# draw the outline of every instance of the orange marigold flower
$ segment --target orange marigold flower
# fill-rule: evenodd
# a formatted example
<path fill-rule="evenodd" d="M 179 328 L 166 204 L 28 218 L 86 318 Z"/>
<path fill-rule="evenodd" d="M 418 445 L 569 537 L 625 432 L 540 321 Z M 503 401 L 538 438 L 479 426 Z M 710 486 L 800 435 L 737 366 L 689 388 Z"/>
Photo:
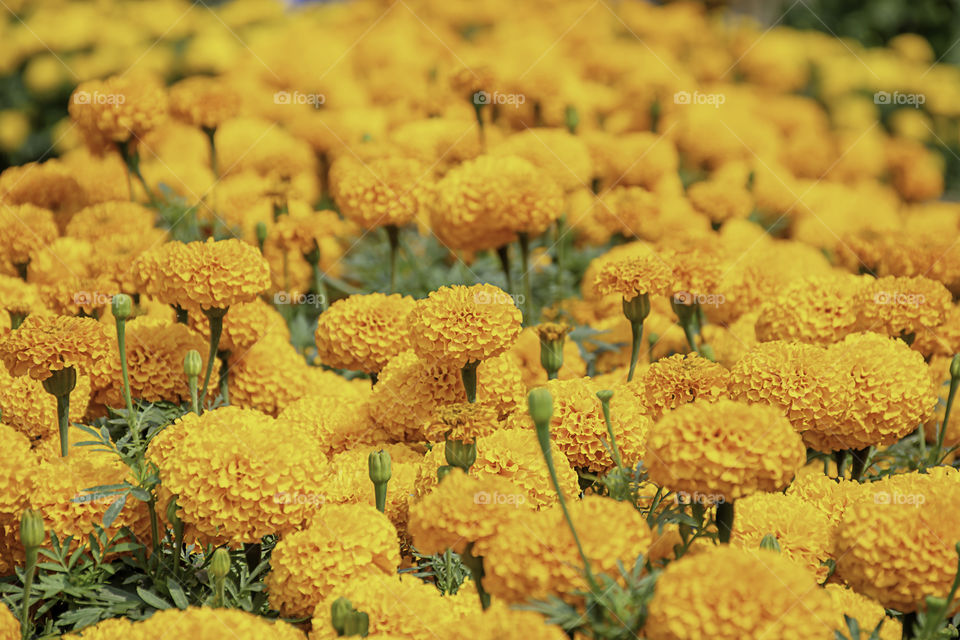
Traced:
<path fill-rule="evenodd" d="M 15 265 L 21 265 L 29 262 L 34 252 L 49 245 L 60 235 L 52 211 L 31 204 L 13 205 L 0 202 L 0 255 Z"/>
<path fill-rule="evenodd" d="M 651 481 L 675 491 L 704 495 L 729 502 L 759 491 L 778 491 L 786 487 L 806 460 L 806 450 L 799 435 L 777 409 L 761 405 L 751 405 L 722 399 L 715 402 L 695 402 L 684 405 L 664 415 L 650 430 L 647 436 L 647 453 L 645 457 Z"/>
<path fill-rule="evenodd" d="M 22 433 L 7 424 L 0 424 L 0 496 L 0 522 L 8 523 L 19 520 L 21 513 L 29 504 L 29 497 L 33 487 L 34 475 L 38 462 L 32 451 L 29 439 Z"/>
<path fill-rule="evenodd" d="M 331 165 L 329 177 L 331 193 L 344 216 L 366 229 L 372 229 L 386 225 L 403 226 L 419 216 L 430 193 L 430 168 L 416 159 L 400 157 L 384 157 L 365 163 L 351 156 L 343 155 Z"/>
<path fill-rule="evenodd" d="M 824 588 L 831 598 L 839 613 L 836 623 L 835 630 L 845 635 L 849 632 L 845 617 L 852 618 L 858 622 L 861 633 L 866 632 L 870 633 L 880 625 L 878 640 L 901 640 L 903 635 L 902 622 L 886 615 L 885 608 L 876 601 L 845 586 L 837 584 L 827 584 Z"/>
<path fill-rule="evenodd" d="M 281 615 L 293 617 L 310 616 L 318 605 L 337 587 L 372 576 L 394 574 L 400 563 L 399 547 L 396 530 L 388 518 L 374 507 L 366 504 L 324 505 L 323 515 L 306 528 L 284 536 L 277 544 L 271 555 L 271 569 L 265 580 L 271 608 L 279 610 Z"/>
<path fill-rule="evenodd" d="M 631 394 L 639 404 L 643 412 L 655 421 L 668 411 L 698 399 L 705 402 L 717 400 L 726 396 L 730 373 L 726 368 L 696 354 L 676 354 L 669 357 L 658 360 L 645 369 L 631 381 L 620 386 L 623 392 Z"/>
<path fill-rule="evenodd" d="M 36 380 L 42 381 L 50 377 L 53 371 L 74 367 L 81 373 L 86 373 L 106 359 L 109 349 L 108 335 L 103 325 L 92 319 L 49 315 L 30 315 L 18 329 L 9 333 L 0 343 L 0 357 L 12 375 L 19 376 L 27 375 Z"/>
<path fill-rule="evenodd" d="M 182 637 L 213 638 L 228 632 L 233 640 L 304 640 L 305 636 L 298 628 L 283 621 L 276 621 L 240 610 L 208 607 L 189 607 L 183 610 L 176 608 L 158 611 L 145 620 L 132 621 L 126 618 L 110 618 L 83 629 L 81 633 L 63 635 L 64 640 L 97 640 L 116 640 L 122 638 L 133 640 L 147 640 L 165 636 Z"/>
<path fill-rule="evenodd" d="M 867 331 L 881 332 L 893 336 L 916 336 L 930 330 L 934 330 L 946 320 L 948 314 L 954 307 L 951 292 L 942 283 L 923 277 L 901 277 L 887 276 L 867 281 L 857 294 L 856 301 L 860 317 L 860 327 Z"/>
<path fill-rule="evenodd" d="M 510 296 L 498 287 L 486 283 L 472 286 L 453 285 L 431 292 L 427 298 L 418 301 L 410 317 L 412 343 L 419 356 L 431 364 L 437 362 L 458 367 L 485 360 L 498 355 L 510 348 L 521 331 L 522 315 Z"/>
<path fill-rule="evenodd" d="M 280 413 L 278 418 L 296 425 L 310 434 L 324 451 L 328 457 L 348 450 L 357 445 L 372 444 L 382 441 L 386 434 L 374 426 L 370 414 L 369 403 L 366 399 L 335 396 L 337 395 L 319 396 L 308 395 L 291 402 Z"/>
<path fill-rule="evenodd" d="M 322 487 L 325 504 L 357 503 L 375 506 L 375 496 L 369 475 L 368 456 L 372 451 L 385 450 L 391 455 L 391 475 L 386 498 L 385 513 L 401 534 L 405 534 L 408 515 L 408 503 L 415 494 L 415 485 L 422 455 L 404 444 L 359 444 L 332 456 L 329 465 L 329 474 Z"/>
<path fill-rule="evenodd" d="M 756 325 L 756 336 L 761 342 L 780 339 L 798 341 L 814 344 L 829 345 L 857 330 L 859 319 L 855 296 L 861 285 L 861 279 L 848 274 L 810 277 L 795 281 L 763 304 Z"/>
<path fill-rule="evenodd" d="M 242 100 L 241 93 L 225 81 L 205 76 L 191 76 L 171 86 L 169 92 L 169 105 L 171 115 L 193 126 L 209 129 L 214 129 L 227 120 L 238 114 Z"/>
<path fill-rule="evenodd" d="M 69 102 L 70 115 L 89 144 L 98 149 L 104 148 L 112 142 L 120 143 L 141 138 L 166 119 L 168 105 L 165 89 L 160 83 L 150 78 L 126 75 L 122 76 L 112 76 L 104 80 L 93 80 L 81 83 L 74 91 Z"/>
<path fill-rule="evenodd" d="M 8 313 L 24 317 L 34 311 L 42 311 L 44 307 L 39 291 L 34 285 L 24 282 L 21 278 L 7 275 L 0 275 L 0 308 Z M 5 327 L 9 330 L 9 324 Z"/>
<path fill-rule="evenodd" d="M 435 442 L 453 440 L 471 443 L 478 438 L 492 434 L 499 426 L 499 419 L 498 412 L 493 408 L 480 403 L 461 402 L 452 404 L 438 406 L 426 424 L 424 430 L 428 440 Z"/>
<path fill-rule="evenodd" d="M 4 424 L 10 425 L 27 436 L 33 441 L 50 438 L 56 441 L 59 448 L 56 398 L 44 390 L 41 382 L 28 376 L 16 377 L 10 374 L 4 366 L 0 366 L 0 415 Z M 70 397 L 69 417 L 71 422 L 81 422 L 86 414 L 91 394 L 91 381 L 88 375 L 78 375 L 76 385 Z"/>
<path fill-rule="evenodd" d="M 502 142 L 491 149 L 491 156 L 516 156 L 526 160 L 546 173 L 558 185 L 566 191 L 588 186 L 592 177 L 592 160 L 587 145 L 578 137 L 563 129 L 539 127 L 535 129 L 529 128 L 508 137 Z"/>
<path fill-rule="evenodd" d="M 91 205 L 75 213 L 71 218 L 65 229 L 65 235 L 95 243 L 107 236 L 131 236 L 148 232 L 153 229 L 156 215 L 154 211 L 134 202 L 126 201 L 111 201 Z"/>
<path fill-rule="evenodd" d="M 604 295 L 618 292 L 626 301 L 643 294 L 668 295 L 674 291 L 676 282 L 670 264 L 649 248 L 641 253 L 608 263 L 600 269 L 596 276 L 594 287 L 597 292 Z"/>
<path fill-rule="evenodd" d="M 169 401 L 178 404 L 188 402 L 190 395 L 184 371 L 184 357 L 188 351 L 195 350 L 200 353 L 205 367 L 210 345 L 205 339 L 185 325 L 149 317 L 140 317 L 128 322 L 126 329 L 126 343 L 131 395 L 149 402 Z M 211 379 L 208 393 L 215 393 L 218 385 Z M 220 366 L 215 361 L 214 370 Z"/>
<path fill-rule="evenodd" d="M 315 337 L 319 361 L 333 368 L 363 371 L 369 373 L 379 372 L 389 360 L 410 346 L 409 329 L 407 318 L 416 305 L 412 297 L 373 293 L 366 295 L 353 295 L 334 303 L 319 318 Z"/>

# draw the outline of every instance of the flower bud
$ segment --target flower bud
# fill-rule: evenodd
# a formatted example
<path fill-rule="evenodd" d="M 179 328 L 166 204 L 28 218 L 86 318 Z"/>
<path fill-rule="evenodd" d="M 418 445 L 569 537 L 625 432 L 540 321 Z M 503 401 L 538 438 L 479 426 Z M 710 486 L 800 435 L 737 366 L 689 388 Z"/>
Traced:
<path fill-rule="evenodd" d="M 43 519 L 39 511 L 27 508 L 23 511 L 20 521 L 20 534 L 21 542 L 26 549 L 34 549 L 41 546 L 44 543 L 46 535 Z"/>
<path fill-rule="evenodd" d="M 212 556 L 209 568 L 210 573 L 215 579 L 220 580 L 224 579 L 229 574 L 231 563 L 229 553 L 226 548 L 222 547 L 215 550 Z"/>
<path fill-rule="evenodd" d="M 761 549 L 765 549 L 774 550 L 779 552 L 781 548 L 777 539 L 774 535 L 767 533 L 762 539 L 759 545 Z"/>
<path fill-rule="evenodd" d="M 111 303 L 111 310 L 114 317 L 118 320 L 125 321 L 132 315 L 133 309 L 133 305 L 132 298 L 128 295 L 120 293 L 112 296 Z"/>
<path fill-rule="evenodd" d="M 367 613 L 354 610 L 347 618 L 344 627 L 343 635 L 350 637 L 366 637 L 369 632 L 369 617 Z"/>
<path fill-rule="evenodd" d="M 547 372 L 550 379 L 555 378 L 557 373 L 563 364 L 563 349 L 566 335 L 570 332 L 570 328 L 566 325 L 555 323 L 544 323 L 535 327 L 540 340 L 540 363 Z"/>
<path fill-rule="evenodd" d="M 438 482 L 442 482 L 444 479 L 455 467 L 448 465 L 440 465 L 437 470 L 437 474 Z"/>
<path fill-rule="evenodd" d="M 76 369 L 71 366 L 63 369 L 52 371 L 51 376 L 42 381 L 43 388 L 49 393 L 57 397 L 69 395 L 75 389 L 77 378 Z"/>
<path fill-rule="evenodd" d="M 528 395 L 528 407 L 530 415 L 534 422 L 539 428 L 542 423 L 548 425 L 553 413 L 552 401 L 552 397 L 548 389 L 544 388 L 538 388 L 531 391 Z"/>
<path fill-rule="evenodd" d="M 622 304 L 622 310 L 627 319 L 632 323 L 641 323 L 647 318 L 650 313 L 651 309 L 649 294 L 645 293 L 636 296 L 628 300 L 625 299 Z"/>
<path fill-rule="evenodd" d="M 956 354 L 953 358 L 949 369 L 951 378 L 956 379 L 960 378 L 960 354 Z"/>
<path fill-rule="evenodd" d="M 341 597 L 335 600 L 331 606 L 331 623 L 338 635 L 343 636 L 346 629 L 346 623 L 353 610 L 351 602 L 347 598 Z"/>
<path fill-rule="evenodd" d="M 368 467 L 370 480 L 375 484 L 381 484 L 389 482 L 391 478 L 391 458 L 389 452 L 384 450 L 370 452 L 368 459 Z"/>
<path fill-rule="evenodd" d="M 596 394 L 602 403 L 606 403 L 610 401 L 614 393 L 612 390 L 606 389 L 597 392 Z"/>
<path fill-rule="evenodd" d="M 189 377 L 198 377 L 202 371 L 202 358 L 199 352 L 195 350 L 189 350 L 186 354 L 184 360 L 184 372 Z"/>
<path fill-rule="evenodd" d="M 263 221 L 259 221 L 256 225 L 255 231 L 258 244 L 262 247 L 266 240 L 267 239 L 268 231 L 267 225 Z"/>
<path fill-rule="evenodd" d="M 475 463 L 477 454 L 476 442 L 466 443 L 459 440 L 445 440 L 445 458 L 447 463 L 452 466 L 467 470 Z"/>

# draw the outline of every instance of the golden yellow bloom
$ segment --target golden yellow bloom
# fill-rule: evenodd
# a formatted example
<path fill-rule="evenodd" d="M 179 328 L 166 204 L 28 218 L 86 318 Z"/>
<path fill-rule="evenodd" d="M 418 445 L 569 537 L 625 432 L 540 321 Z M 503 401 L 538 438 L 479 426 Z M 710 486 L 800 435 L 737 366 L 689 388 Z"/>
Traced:
<path fill-rule="evenodd" d="M 59 315 L 85 315 L 100 318 L 110 303 L 113 295 L 120 293 L 120 286 L 112 277 L 104 276 L 97 277 L 65 278 L 50 284 L 40 285 L 39 290 L 46 308 Z"/>
<path fill-rule="evenodd" d="M 318 505 L 319 488 L 326 460 L 323 450 L 309 433 L 288 422 L 277 420 L 256 411 L 227 407 L 206 413 L 177 433 L 178 440 L 159 462 L 161 479 L 171 493 L 178 494 L 182 519 L 209 537 L 224 536 L 235 542 L 258 542 L 264 535 L 294 531 L 310 518 Z"/>
<path fill-rule="evenodd" d="M 462 367 L 471 362 L 480 362 L 498 355 L 510 348 L 521 331 L 522 314 L 508 294 L 494 285 L 481 284 L 470 286 L 456 285 L 442 288 L 430 293 L 426 299 L 419 300 L 410 316 L 411 336 L 414 348 L 419 356 L 431 364 L 439 362 L 451 366 Z"/>
<path fill-rule="evenodd" d="M 105 237 L 114 235 L 129 236 L 148 232 L 153 228 L 156 214 L 154 211 L 134 202 L 126 201 L 112 201 L 91 205 L 75 213 L 71 218 L 65 229 L 65 235 L 92 242 L 97 242 Z"/>
<path fill-rule="evenodd" d="M 540 341 L 535 327 L 526 327 L 521 332 L 517 340 L 506 353 L 516 364 L 521 372 L 524 384 L 529 388 L 543 384 L 547 382 L 547 374 L 540 362 Z M 558 372 L 558 379 L 565 380 L 583 377 L 586 373 L 586 364 L 582 357 L 577 343 L 569 338 L 564 341 L 563 354 L 563 365 Z"/>
<path fill-rule="evenodd" d="M 176 242 L 167 243 L 142 255 L 135 266 L 138 279 L 147 295 L 196 313 L 211 309 L 226 309 L 233 305 L 252 301 L 270 286 L 269 266 L 256 248 L 236 239 L 215 242 L 210 238 L 207 242 L 195 242 L 187 244 Z"/>
<path fill-rule="evenodd" d="M 568 637 L 559 626 L 547 624 L 543 616 L 535 612 L 512 609 L 495 599 L 486 611 L 476 610 L 464 617 L 446 624 L 441 632 L 441 637 L 452 640 L 460 636 L 464 629 L 470 629 L 472 637 L 478 640 L 564 640 Z"/>
<path fill-rule="evenodd" d="M 145 317 L 127 322 L 126 343 L 131 395 L 149 402 L 167 401 L 179 404 L 190 400 L 189 388 L 183 370 L 184 357 L 189 350 L 196 350 L 202 355 L 204 368 L 210 344 L 201 336 L 183 324 Z M 212 378 L 207 393 L 215 393 L 217 386 Z M 218 369 L 218 363 L 214 362 L 214 369 Z"/>
<path fill-rule="evenodd" d="M 93 245 L 89 242 L 68 237 L 62 237 L 45 246 L 37 247 L 31 255 L 27 272 L 27 281 L 35 285 L 54 284 L 61 280 L 77 277 L 90 277 L 93 273 L 92 262 L 94 258 L 94 252 Z"/>
<path fill-rule="evenodd" d="M 858 592 L 876 599 L 882 606 L 904 612 L 913 612 L 923 607 L 925 596 L 945 597 L 949 592 L 956 570 L 958 558 L 954 547 L 960 526 L 960 514 L 955 507 L 960 495 L 960 477 L 955 469 L 936 467 L 926 474 L 912 473 L 887 477 L 864 488 L 864 497 L 847 508 L 836 536 L 837 576 Z"/>
<path fill-rule="evenodd" d="M 622 295 L 624 300 L 629 300 L 641 294 L 668 295 L 673 292 L 675 281 L 670 264 L 650 249 L 638 255 L 634 255 L 605 264 L 597 273 L 594 287 L 597 292 L 603 295 L 615 293 Z"/>
<path fill-rule="evenodd" d="M 454 440 L 469 443 L 474 442 L 477 438 L 493 434 L 499 426 L 498 410 L 480 403 L 461 402 L 437 407 L 432 416 L 425 425 L 424 431 L 427 439 L 433 442 L 439 442 L 447 440 Z"/>
<path fill-rule="evenodd" d="M 15 265 L 27 263 L 35 251 L 52 243 L 59 234 L 52 212 L 32 204 L 12 205 L 0 202 L 0 255 Z"/>
<path fill-rule="evenodd" d="M 630 393 L 639 403 L 641 411 L 654 420 L 658 419 L 668 411 L 699 399 L 704 403 L 726 397 L 730 372 L 722 366 L 696 354 L 676 354 L 669 357 L 658 360 L 645 369 L 632 381 L 621 385 L 622 393 Z"/>
<path fill-rule="evenodd" d="M 822 583 L 826 578 L 829 570 L 824 561 L 831 557 L 832 543 L 830 518 L 811 504 L 794 495 L 760 492 L 737 501 L 735 505 L 735 516 L 730 543 L 748 549 L 758 548 L 765 535 L 771 534 L 775 537 L 783 554 L 803 565 Z"/>
<path fill-rule="evenodd" d="M 551 439 L 566 456 L 573 467 L 588 469 L 595 472 L 603 472 L 613 467 L 614 463 L 607 446 L 608 434 L 600 400 L 596 395 L 597 388 L 586 379 L 552 380 L 545 385 L 553 397 L 553 413 L 550 426 Z M 628 397 L 620 397 L 615 393 L 611 405 L 611 421 L 623 462 L 628 467 L 634 467 L 643 456 L 645 436 L 651 425 L 650 419 L 635 410 L 636 403 Z M 533 429 L 532 420 L 526 411 L 517 411 L 507 421 L 507 427 L 529 430 Z"/>
<path fill-rule="evenodd" d="M 0 611 L 0 637 L 10 638 L 12 640 L 21 636 L 21 629 L 19 621 L 13 614 L 9 608 L 3 607 Z"/>
<path fill-rule="evenodd" d="M 109 343 L 105 327 L 93 319 L 46 315 L 30 315 L 17 330 L 10 333 L 0 343 L 0 357 L 12 375 L 17 376 L 29 375 L 33 379 L 42 381 L 50 377 L 52 372 L 76 366 L 78 373 L 88 373 L 108 357 Z"/>
<path fill-rule="evenodd" d="M 275 621 L 250 613 L 235 609 L 204 607 L 190 607 L 184 610 L 174 608 L 158 611 L 145 620 L 133 621 L 127 618 L 110 618 L 83 629 L 81 633 L 63 635 L 64 640 L 97 640 L 118 640 L 122 638 L 133 640 L 148 640 L 172 634 L 178 637 L 212 638 L 222 636 L 226 631 L 234 640 L 305 640 L 305 635 L 294 626 L 283 621 Z"/>
<path fill-rule="evenodd" d="M 525 491 L 505 477 L 488 475 L 482 478 L 475 478 L 455 468 L 432 491 L 410 506 L 408 530 L 418 551 L 426 554 L 441 553 L 448 549 L 462 554 L 469 543 L 481 543 L 497 535 L 504 525 L 520 511 L 533 509 L 534 505 Z"/>
<path fill-rule="evenodd" d="M 833 539 L 836 530 L 848 506 L 860 498 L 869 485 L 861 485 L 858 481 L 832 477 L 836 475 L 835 468 L 830 476 L 825 475 L 822 464 L 818 462 L 815 466 L 806 467 L 799 472 L 796 479 L 787 489 L 786 494 L 798 497 L 816 508 L 831 519 L 830 535 Z"/>
<path fill-rule="evenodd" d="M 545 462 L 533 429 L 514 429 L 504 428 L 477 439 L 477 457 L 468 474 L 480 479 L 492 475 L 506 478 L 526 492 L 534 506 L 540 508 L 556 504 L 557 497 L 552 485 Z M 419 466 L 416 482 L 416 495 L 425 495 L 438 483 L 437 468 L 446 464 L 444 443 L 439 443 L 426 454 Z M 552 441 L 551 449 L 561 488 L 565 495 L 576 497 L 579 493 L 578 476 L 557 444 Z"/>
<path fill-rule="evenodd" d="M 73 213 L 87 204 L 87 199 L 84 188 L 79 184 L 73 169 L 55 159 L 42 162 L 30 163 L 17 167 L 11 167 L 0 173 L 0 193 L 4 194 L 3 198 L 5 205 L 9 205 L 16 210 L 19 205 L 30 205 L 52 212 L 58 228 L 62 229 Z M 36 242 L 36 238 L 29 240 L 22 238 L 18 242 Z M 19 216 L 26 219 L 31 216 Z"/>
<path fill-rule="evenodd" d="M 277 418 L 290 422 L 310 434 L 328 457 L 348 450 L 356 445 L 373 444 L 384 440 L 385 433 L 374 427 L 370 414 L 369 404 L 365 399 L 342 397 L 334 395 L 322 396 L 307 395 L 285 406 Z"/>
<path fill-rule="evenodd" d="M 0 308 L 9 313 L 25 316 L 34 311 L 42 311 L 44 306 L 37 288 L 17 277 L 0 275 Z M 9 330 L 9 324 L 5 327 Z"/>
<path fill-rule="evenodd" d="M 415 494 L 415 485 L 422 455 L 404 444 L 360 444 L 332 456 L 329 465 L 330 472 L 322 488 L 326 504 L 359 503 L 375 506 L 375 496 L 369 475 L 368 458 L 370 451 L 386 450 L 391 455 L 391 478 L 388 485 L 385 512 L 387 516 L 401 534 L 405 534 L 408 515 L 408 503 Z"/>
<path fill-rule="evenodd" d="M 388 225 L 403 226 L 418 217 L 423 209 L 432 188 L 429 166 L 411 158 L 389 157 L 375 159 L 365 163 L 352 156 L 345 155 L 335 160 L 331 166 L 329 175 L 331 194 L 345 217 L 366 229 L 371 229 Z"/>
<path fill-rule="evenodd" d="M 732 219 L 743 219 L 748 217 L 752 211 L 754 205 L 752 196 L 745 186 L 726 180 L 715 180 L 711 179 L 694 183 L 688 188 L 687 195 L 695 209 L 705 214 L 715 223 L 722 223 Z"/>
<path fill-rule="evenodd" d="M 751 405 L 723 399 L 714 402 L 695 402 L 684 405 L 664 415 L 650 430 L 647 437 L 647 453 L 645 457 L 651 481 L 675 491 L 703 495 L 713 501 L 732 501 L 759 491 L 777 491 L 786 487 L 806 460 L 806 451 L 801 438 L 777 409 L 761 405 Z"/>
<path fill-rule="evenodd" d="M 0 366 L 0 409 L 3 423 L 11 426 L 27 436 L 33 441 L 43 438 L 51 438 L 58 441 L 57 426 L 56 398 L 44 390 L 41 382 L 28 376 L 15 377 L 8 372 L 6 367 Z M 87 410 L 91 394 L 91 381 L 88 375 L 78 375 L 76 387 L 71 394 L 70 400 L 69 417 L 72 422 L 81 422 Z"/>
<path fill-rule="evenodd" d="M 756 334 L 759 341 L 767 341 L 779 339 L 805 342 L 815 344 L 828 345 L 857 330 L 859 318 L 855 297 L 861 282 L 856 276 L 844 274 L 840 275 L 808 277 L 795 281 L 763 304 L 756 326 Z"/>
<path fill-rule="evenodd" d="M 366 295 L 354 295 L 333 303 L 327 311 L 320 315 L 316 332 L 316 341 L 319 361 L 331 367 L 373 373 L 382 370 L 389 360 L 410 346 L 407 318 L 416 305 L 412 297 L 397 294 L 389 295 L 374 293 Z"/>
<path fill-rule="evenodd" d="M 815 578 L 802 566 L 774 551 L 762 549 L 750 550 L 727 546 L 718 546 L 681 559 L 668 565 L 658 581 L 644 630 L 649 640 L 683 640 L 709 637 L 718 640 L 737 640 L 762 637 L 772 634 L 785 640 L 831 640 L 834 636 L 835 611 L 830 597 L 816 585 Z"/>
<path fill-rule="evenodd" d="M 491 149 L 491 156 L 515 156 L 525 159 L 546 173 L 558 185 L 566 191 L 588 186 L 592 177 L 592 161 L 587 145 L 579 138 L 562 129 L 548 128 L 528 128 L 520 132 L 513 134 Z"/>
<path fill-rule="evenodd" d="M 874 600 L 842 585 L 834 584 L 828 584 L 823 588 L 829 594 L 840 614 L 835 629 L 845 635 L 849 632 L 844 616 L 852 618 L 858 622 L 862 634 L 871 632 L 880 624 L 879 640 L 900 640 L 902 636 L 902 623 L 898 620 L 887 616 L 884 607 Z"/>
<path fill-rule="evenodd" d="M 552 595 L 571 601 L 572 591 L 587 589 L 579 553 L 559 506 L 540 511 L 521 511 L 494 536 L 478 546 L 478 552 L 485 556 L 485 588 L 494 596 L 512 604 L 525 602 L 529 599 L 545 599 Z M 582 500 L 572 501 L 569 506 L 573 522 L 593 571 L 602 572 L 612 577 L 618 576 L 617 562 L 622 562 L 625 567 L 632 568 L 638 556 L 646 553 L 653 541 L 653 536 L 643 517 L 631 504 L 597 496 L 585 496 Z M 517 571 L 518 566 L 528 567 L 523 571 Z"/>
<path fill-rule="evenodd" d="M 167 117 L 167 96 L 163 86 L 151 78 L 133 75 L 111 76 L 105 80 L 93 80 L 81 83 L 73 92 L 69 104 L 70 115 L 89 144 L 95 148 L 102 148 L 111 142 L 123 142 L 140 139 Z"/>
<path fill-rule="evenodd" d="M 394 574 L 400 563 L 399 546 L 396 530 L 388 518 L 368 504 L 323 505 L 321 515 L 307 527 L 284 536 L 277 544 L 271 556 L 271 569 L 265 580 L 271 608 L 279 610 L 283 616 L 299 617 L 312 615 L 316 607 L 339 586 L 364 579 L 369 576 Z"/>
<path fill-rule="evenodd" d="M 0 522 L 8 523 L 19 519 L 22 511 L 28 506 L 29 496 L 33 488 L 33 480 L 38 462 L 30 447 L 30 441 L 26 436 L 6 424 L 0 424 L 0 464 L 3 471 L 0 477 Z"/>
<path fill-rule="evenodd" d="M 171 115 L 191 125 L 208 129 L 214 129 L 238 113 L 242 100 L 241 94 L 227 82 L 205 76 L 191 76 L 170 87 L 169 94 L 169 103 Z"/>
<path fill-rule="evenodd" d="M 253 301 L 232 306 L 229 312 L 223 319 L 223 327 L 218 349 L 236 354 L 242 354 L 268 336 L 275 337 L 289 342 L 290 334 L 286 322 L 275 308 L 260 298 L 253 299 Z M 209 320 L 204 314 L 194 313 L 189 315 L 190 327 L 201 334 L 209 342 Z"/>
<path fill-rule="evenodd" d="M 919 335 L 930 330 L 934 330 L 945 321 L 949 312 L 954 309 L 952 296 L 942 283 L 921 276 L 905 278 L 888 276 L 869 280 L 859 291 L 856 300 L 862 329 L 895 336 Z"/>

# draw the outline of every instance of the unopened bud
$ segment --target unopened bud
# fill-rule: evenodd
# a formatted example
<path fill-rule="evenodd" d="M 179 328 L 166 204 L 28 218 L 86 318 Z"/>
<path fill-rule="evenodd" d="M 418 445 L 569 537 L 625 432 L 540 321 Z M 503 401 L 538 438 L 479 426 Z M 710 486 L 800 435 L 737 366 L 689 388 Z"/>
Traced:
<path fill-rule="evenodd" d="M 632 323 L 642 323 L 649 315 L 651 311 L 651 305 L 648 293 L 642 293 L 628 300 L 625 299 L 622 304 L 622 310 L 627 319 Z"/>
<path fill-rule="evenodd" d="M 960 354 L 956 354 L 953 358 L 951 362 L 950 369 L 950 374 L 953 379 L 960 379 Z"/>
<path fill-rule="evenodd" d="M 337 634 L 341 636 L 345 633 L 347 621 L 353 611 L 352 603 L 347 598 L 341 597 L 335 600 L 331 606 L 331 622 Z"/>
<path fill-rule="evenodd" d="M 370 452 L 368 459 L 368 467 L 370 480 L 375 484 L 387 483 L 391 478 L 391 458 L 389 452 L 384 450 Z"/>
<path fill-rule="evenodd" d="M 268 232 L 267 224 L 261 221 L 256 224 L 256 228 L 255 228 L 258 245 L 262 248 L 267 238 Z"/>
<path fill-rule="evenodd" d="M 475 442 L 468 443 L 458 440 L 446 440 L 444 447 L 446 461 L 449 465 L 460 468 L 466 471 L 475 463 L 477 455 L 477 447 Z"/>
<path fill-rule="evenodd" d="M 133 302 L 131 296 L 120 293 L 112 296 L 111 303 L 111 310 L 114 317 L 118 320 L 126 320 L 132 315 L 133 307 Z"/>
<path fill-rule="evenodd" d="M 528 395 L 528 404 L 529 414 L 538 428 L 542 425 L 548 426 L 553 414 L 552 397 L 549 390 L 545 388 L 538 388 L 531 391 Z"/>
<path fill-rule="evenodd" d="M 63 369 L 52 371 L 50 376 L 41 382 L 45 391 L 57 397 L 69 395 L 73 391 L 76 386 L 77 378 L 76 369 L 71 366 Z"/>
<path fill-rule="evenodd" d="M 210 573 L 215 579 L 220 580 L 224 579 L 229 574 L 231 563 L 229 553 L 225 548 L 222 547 L 215 550 L 212 556 L 209 568 Z"/>
<path fill-rule="evenodd" d="M 202 371 L 202 358 L 200 354 L 197 350 L 189 350 L 186 354 L 184 360 L 184 372 L 189 377 L 198 377 Z"/>
<path fill-rule="evenodd" d="M 44 543 L 46 535 L 43 519 L 39 511 L 27 508 L 22 512 L 20 523 L 20 534 L 21 542 L 26 549 L 34 549 L 41 546 Z"/>
<path fill-rule="evenodd" d="M 550 379 L 554 379 L 563 364 L 563 353 L 565 337 L 571 331 L 567 325 L 556 323 L 544 323 L 535 327 L 540 341 L 540 360 Z"/>
<path fill-rule="evenodd" d="M 781 548 L 777 539 L 774 535 L 767 533 L 762 539 L 759 546 L 763 549 L 775 550 L 776 551 L 781 551 Z"/>

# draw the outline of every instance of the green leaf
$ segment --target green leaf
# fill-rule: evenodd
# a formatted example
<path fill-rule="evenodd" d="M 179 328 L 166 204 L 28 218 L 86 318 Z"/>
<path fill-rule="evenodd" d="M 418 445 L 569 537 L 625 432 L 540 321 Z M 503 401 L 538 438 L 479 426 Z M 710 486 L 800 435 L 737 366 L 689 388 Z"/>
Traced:
<path fill-rule="evenodd" d="M 141 587 L 137 587 L 136 591 L 140 598 L 147 604 L 157 609 L 163 610 L 172 608 L 172 605 L 159 596 Z"/>
<path fill-rule="evenodd" d="M 105 512 L 103 518 L 103 526 L 107 527 L 111 526 L 123 508 L 126 502 L 127 495 L 124 494 L 110 505 Z"/>
<path fill-rule="evenodd" d="M 168 577 L 166 582 L 170 595 L 179 609 L 184 610 L 189 606 L 189 601 L 185 593 L 179 583 L 171 577 Z"/>
<path fill-rule="evenodd" d="M 130 493 L 133 497 L 142 502 L 150 502 L 152 498 L 152 494 L 144 489 L 137 487 L 130 489 Z"/>

